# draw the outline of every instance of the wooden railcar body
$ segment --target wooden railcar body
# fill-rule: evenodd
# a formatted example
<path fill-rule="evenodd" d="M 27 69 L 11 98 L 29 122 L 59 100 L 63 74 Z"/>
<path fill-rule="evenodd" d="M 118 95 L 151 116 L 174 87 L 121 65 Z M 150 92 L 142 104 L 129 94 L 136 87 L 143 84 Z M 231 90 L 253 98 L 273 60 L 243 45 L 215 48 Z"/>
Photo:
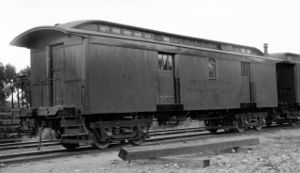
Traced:
<path fill-rule="evenodd" d="M 84 21 L 50 27 L 42 27 L 31 30 L 18 37 L 13 43 L 18 45 L 27 47 L 31 49 L 32 85 L 32 107 L 64 105 L 81 107 L 86 114 L 98 114 L 136 112 L 154 112 L 169 105 L 170 110 L 178 105 L 178 109 L 187 110 L 227 109 L 240 108 L 242 103 L 255 102 L 258 107 L 273 107 L 277 105 L 275 80 L 276 82 L 275 69 L 276 59 L 266 57 L 257 49 L 244 46 L 201 39 L 197 39 L 106 22 L 96 21 Z M 158 55 L 171 55 L 173 68 L 169 74 L 167 70 L 159 70 Z M 209 58 L 216 61 L 216 75 L 213 79 L 209 77 Z M 242 76 L 242 62 L 250 66 L 248 76 Z M 107 27 L 108 31 L 99 31 L 99 27 Z M 130 36 L 125 35 L 125 32 L 132 32 Z M 252 85 L 252 93 L 250 93 L 250 81 Z M 142 34 L 135 37 L 135 33 Z M 145 38 L 147 34 L 149 38 Z"/>
<path fill-rule="evenodd" d="M 58 112 L 66 108 L 77 108 L 80 114 L 85 115 L 85 125 L 89 129 L 99 128 L 101 134 L 107 137 L 114 129 L 120 126 L 121 119 L 115 118 L 124 115 L 148 115 L 164 116 L 164 114 L 189 114 L 200 119 L 209 120 L 211 115 L 215 120 L 217 112 L 229 112 L 233 110 L 237 113 L 246 112 L 252 109 L 259 113 L 263 112 L 267 114 L 270 109 L 278 107 L 278 94 L 277 85 L 285 82 L 278 82 L 278 64 L 286 61 L 277 57 L 266 56 L 256 48 L 240 45 L 190 37 L 156 31 L 103 21 L 80 21 L 54 26 L 37 27 L 23 33 L 14 39 L 11 44 L 29 48 L 31 52 L 31 75 L 32 107 L 36 109 L 35 116 L 56 116 Z M 291 71 L 297 79 L 290 82 L 296 84 L 293 89 L 297 96 L 293 99 L 295 104 L 299 103 L 300 96 L 299 87 L 299 65 L 294 65 L 298 67 Z M 222 114 L 217 121 L 208 121 L 207 125 L 213 128 L 223 123 L 224 117 Z M 102 122 L 104 116 L 109 118 L 109 123 L 116 124 L 102 128 Z M 129 122 L 123 130 L 128 133 L 128 126 L 132 127 L 140 122 Z M 288 62 L 296 64 L 298 60 L 294 59 Z M 259 119 L 260 126 L 263 121 L 255 115 L 255 119 Z"/>

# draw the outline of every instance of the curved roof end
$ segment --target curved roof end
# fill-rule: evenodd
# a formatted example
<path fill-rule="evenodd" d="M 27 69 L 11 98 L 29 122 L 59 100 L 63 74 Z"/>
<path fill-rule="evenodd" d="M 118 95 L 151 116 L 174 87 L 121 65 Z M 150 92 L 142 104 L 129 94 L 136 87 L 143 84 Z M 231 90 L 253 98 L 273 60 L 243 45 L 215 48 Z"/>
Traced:
<path fill-rule="evenodd" d="M 45 26 L 43 27 L 36 27 L 26 31 L 22 33 L 13 39 L 10 43 L 10 45 L 18 46 L 21 47 L 25 47 L 30 48 L 32 43 L 37 39 L 39 39 L 43 37 L 43 36 L 55 34 L 66 34 L 68 33 L 65 29 L 53 26 Z"/>

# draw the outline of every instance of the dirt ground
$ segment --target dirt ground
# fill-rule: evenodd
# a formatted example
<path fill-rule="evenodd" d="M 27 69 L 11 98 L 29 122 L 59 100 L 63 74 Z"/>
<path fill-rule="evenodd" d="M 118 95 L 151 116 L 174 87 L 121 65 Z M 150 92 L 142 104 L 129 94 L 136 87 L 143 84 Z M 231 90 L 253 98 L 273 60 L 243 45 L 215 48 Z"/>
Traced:
<path fill-rule="evenodd" d="M 193 167 L 180 163 L 156 160 L 124 161 L 117 157 L 118 151 L 116 150 L 104 151 L 99 153 L 61 158 L 29 163 L 10 165 L 2 165 L 0 168 L 0 173 L 39 173 L 43 172 L 48 173 L 56 172 L 61 173 L 79 173 L 83 172 L 94 173 L 133 173 L 153 173 L 157 172 L 172 173 L 183 172 L 181 173 L 191 172 L 230 173 L 234 173 L 267 172 L 265 173 L 280 172 L 287 173 L 292 172 L 296 173 L 300 172 L 300 128 L 289 128 L 281 130 L 275 130 L 271 132 L 246 134 L 246 136 L 253 137 L 259 137 L 260 141 L 260 144 L 256 146 L 242 148 L 238 151 L 207 155 L 198 155 L 196 159 L 209 159 L 211 166 L 205 168 Z"/>

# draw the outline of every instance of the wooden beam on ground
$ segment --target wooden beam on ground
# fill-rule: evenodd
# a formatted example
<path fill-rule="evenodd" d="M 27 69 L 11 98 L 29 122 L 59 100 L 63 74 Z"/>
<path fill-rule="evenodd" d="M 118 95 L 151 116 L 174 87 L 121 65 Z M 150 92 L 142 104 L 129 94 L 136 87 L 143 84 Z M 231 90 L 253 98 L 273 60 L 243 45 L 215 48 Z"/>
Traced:
<path fill-rule="evenodd" d="M 224 150 L 232 148 L 237 148 L 242 146 L 246 146 L 255 145 L 259 144 L 259 138 L 243 138 L 239 137 L 238 139 L 211 139 L 207 141 L 190 141 L 186 143 L 176 143 L 160 145 L 141 146 L 137 147 L 126 147 L 121 149 L 118 155 L 124 160 L 129 160 L 148 159 L 152 159 L 169 156 L 178 155 L 191 154 L 212 151 L 218 152 Z"/>

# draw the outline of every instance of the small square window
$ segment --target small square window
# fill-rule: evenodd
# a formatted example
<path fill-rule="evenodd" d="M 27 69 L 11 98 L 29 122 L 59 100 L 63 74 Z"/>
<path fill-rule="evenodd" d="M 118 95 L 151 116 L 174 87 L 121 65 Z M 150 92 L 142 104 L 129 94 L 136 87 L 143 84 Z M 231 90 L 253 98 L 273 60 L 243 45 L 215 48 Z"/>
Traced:
<path fill-rule="evenodd" d="M 109 27 L 107 26 L 99 26 L 99 30 L 100 32 L 104 32 L 108 33 L 109 31 Z"/>
<path fill-rule="evenodd" d="M 118 28 L 112 28 L 112 33 L 117 34 L 121 34 L 121 30 Z"/>
<path fill-rule="evenodd" d="M 159 53 L 158 56 L 158 62 L 159 70 L 170 71 L 172 71 L 173 67 L 173 55 L 161 53 Z"/>
<path fill-rule="evenodd" d="M 144 37 L 147 39 L 152 39 L 153 38 L 151 34 L 144 34 Z"/>
<path fill-rule="evenodd" d="M 176 38 L 174 38 L 170 41 L 177 44 L 180 43 L 180 39 Z"/>
<path fill-rule="evenodd" d="M 123 34 L 127 36 L 132 36 L 132 32 L 128 30 L 123 30 Z"/>
<path fill-rule="evenodd" d="M 163 41 L 170 42 L 170 38 L 168 37 L 163 37 Z"/>
<path fill-rule="evenodd" d="M 142 37 L 142 33 L 140 32 L 134 32 L 134 36 L 137 37 Z"/>

